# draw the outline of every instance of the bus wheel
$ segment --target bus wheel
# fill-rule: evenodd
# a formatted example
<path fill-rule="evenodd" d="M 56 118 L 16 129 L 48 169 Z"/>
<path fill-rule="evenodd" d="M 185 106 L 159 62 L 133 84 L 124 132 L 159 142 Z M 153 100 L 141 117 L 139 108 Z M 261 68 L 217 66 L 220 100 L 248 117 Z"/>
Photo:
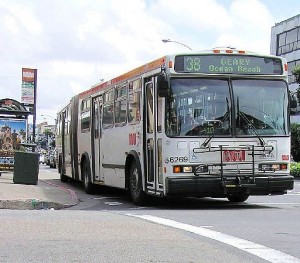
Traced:
<path fill-rule="evenodd" d="M 94 189 L 93 188 L 93 184 L 91 182 L 91 176 L 90 169 L 86 161 L 84 161 L 82 167 L 83 184 L 85 192 L 88 194 L 92 194 Z"/>
<path fill-rule="evenodd" d="M 63 168 L 61 162 L 62 161 L 59 161 L 58 172 L 59 170 L 60 178 L 61 182 L 68 182 L 68 178 L 69 179 L 66 175 L 63 174 Z"/>
<path fill-rule="evenodd" d="M 227 196 L 228 200 L 231 202 L 243 202 L 247 200 L 249 196 L 249 194 L 245 193 L 234 193 L 236 194 L 231 194 Z"/>
<path fill-rule="evenodd" d="M 61 183 L 62 182 L 68 182 L 68 180 L 69 178 L 61 173 L 60 176 Z"/>
<path fill-rule="evenodd" d="M 146 195 L 143 190 L 142 188 L 141 175 L 139 174 L 137 166 L 135 162 L 134 161 L 131 165 L 130 169 L 129 182 L 129 188 L 132 201 L 137 205 L 142 205 L 145 203 L 146 199 Z"/>

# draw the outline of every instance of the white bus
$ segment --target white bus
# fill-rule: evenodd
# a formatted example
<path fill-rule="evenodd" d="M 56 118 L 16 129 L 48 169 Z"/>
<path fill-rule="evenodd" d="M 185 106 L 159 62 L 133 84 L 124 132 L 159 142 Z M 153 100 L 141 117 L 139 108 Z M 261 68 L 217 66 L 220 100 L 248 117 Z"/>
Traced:
<path fill-rule="evenodd" d="M 70 178 L 83 182 L 86 193 L 91 193 L 96 184 L 128 189 L 134 204 L 143 204 L 149 195 L 160 197 L 175 196 L 228 198 L 230 202 L 243 202 L 251 195 L 285 194 L 288 190 L 293 189 L 294 179 L 290 174 L 290 140 L 289 103 L 286 61 L 280 57 L 262 55 L 234 49 L 214 49 L 210 51 L 170 55 L 163 57 L 104 83 L 99 84 L 73 97 L 68 105 L 58 113 L 56 141 L 59 152 L 59 163 L 58 168 L 63 182 Z"/>

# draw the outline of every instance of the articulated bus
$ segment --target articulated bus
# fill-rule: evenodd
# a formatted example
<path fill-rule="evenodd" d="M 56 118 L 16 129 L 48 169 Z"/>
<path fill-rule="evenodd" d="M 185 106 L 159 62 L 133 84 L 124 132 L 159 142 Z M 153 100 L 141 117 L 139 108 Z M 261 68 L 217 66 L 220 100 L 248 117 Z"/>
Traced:
<path fill-rule="evenodd" d="M 82 182 L 86 193 L 92 193 L 96 184 L 100 185 L 128 189 L 132 200 L 136 204 L 143 204 L 150 195 L 158 197 L 202 197 L 225 198 L 232 202 L 244 202 L 251 195 L 267 195 L 284 194 L 294 186 L 294 178 L 290 174 L 290 145 L 289 100 L 287 80 L 287 65 L 284 58 L 232 49 L 221 48 L 203 52 L 168 55 L 151 62 L 106 82 L 96 85 L 72 98 L 69 104 L 58 113 L 56 143 L 59 153 L 59 171 L 62 182 L 71 178 Z"/>

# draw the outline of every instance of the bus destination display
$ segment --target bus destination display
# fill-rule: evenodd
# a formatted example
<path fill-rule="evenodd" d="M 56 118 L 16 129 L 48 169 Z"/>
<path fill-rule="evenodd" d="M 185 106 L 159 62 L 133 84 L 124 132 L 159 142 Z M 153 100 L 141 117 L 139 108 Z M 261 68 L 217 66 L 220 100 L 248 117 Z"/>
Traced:
<path fill-rule="evenodd" d="M 266 75 L 272 75 L 276 74 L 280 75 L 283 73 L 282 64 L 281 60 L 276 58 L 262 57 L 253 56 L 237 55 L 181 55 L 175 57 L 175 72 L 193 73 L 216 74 L 231 74 Z"/>

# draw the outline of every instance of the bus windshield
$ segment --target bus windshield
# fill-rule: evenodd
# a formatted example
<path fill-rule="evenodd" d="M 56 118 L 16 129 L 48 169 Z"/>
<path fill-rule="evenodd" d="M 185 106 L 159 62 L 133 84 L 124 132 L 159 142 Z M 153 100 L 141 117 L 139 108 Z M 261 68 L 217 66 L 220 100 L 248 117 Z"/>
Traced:
<path fill-rule="evenodd" d="M 288 106 L 287 91 L 287 84 L 283 81 L 259 80 L 233 80 L 232 84 L 235 103 L 236 135 L 255 135 L 256 133 L 260 135 L 287 135 L 288 131 L 287 124 L 288 113 L 287 115 Z"/>
<path fill-rule="evenodd" d="M 166 132 L 168 136 L 244 136 L 267 135 L 287 135 L 287 105 L 288 101 L 287 96 L 287 87 L 284 81 L 259 80 L 255 79 L 224 80 L 220 79 L 180 78 L 171 79 L 171 91 L 170 95 L 167 99 L 166 122 Z"/>

